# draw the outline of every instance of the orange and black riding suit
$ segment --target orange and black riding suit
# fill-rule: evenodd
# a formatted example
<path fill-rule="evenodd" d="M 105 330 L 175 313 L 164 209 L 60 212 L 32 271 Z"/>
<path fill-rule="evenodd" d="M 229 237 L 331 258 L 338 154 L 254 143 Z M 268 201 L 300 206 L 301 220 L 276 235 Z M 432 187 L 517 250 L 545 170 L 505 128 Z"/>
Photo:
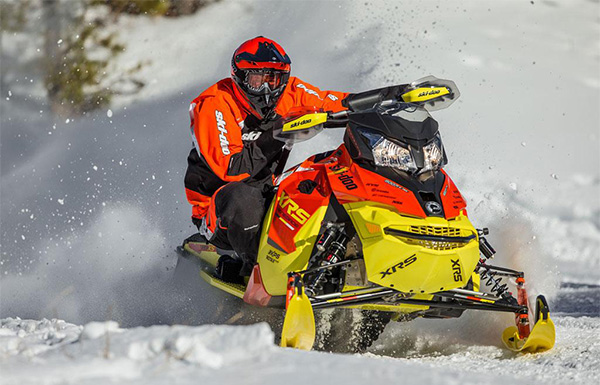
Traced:
<path fill-rule="evenodd" d="M 273 138 L 272 129 L 276 118 L 283 116 L 294 107 L 314 107 L 334 112 L 343 110 L 342 101 L 348 94 L 334 91 L 323 91 L 294 77 L 290 77 L 287 85 L 280 97 L 271 118 L 261 120 L 255 116 L 239 94 L 239 90 L 230 78 L 223 79 L 199 95 L 190 105 L 191 129 L 194 146 L 189 155 L 185 183 L 187 199 L 192 205 L 192 219 L 210 241 L 218 247 L 228 250 L 234 250 L 246 260 L 255 261 L 258 247 L 258 236 L 269 197 L 265 197 L 264 186 L 272 185 L 272 177 L 284 144 Z"/>

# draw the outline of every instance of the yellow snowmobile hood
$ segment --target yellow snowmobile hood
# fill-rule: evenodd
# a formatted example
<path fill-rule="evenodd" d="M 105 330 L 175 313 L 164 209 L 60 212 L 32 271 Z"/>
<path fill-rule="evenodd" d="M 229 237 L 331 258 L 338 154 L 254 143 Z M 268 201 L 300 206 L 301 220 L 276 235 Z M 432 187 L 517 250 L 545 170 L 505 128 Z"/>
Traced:
<path fill-rule="evenodd" d="M 463 213 L 457 217 L 449 220 L 437 217 L 415 218 L 401 215 L 392 207 L 371 202 L 348 202 L 344 205 L 361 239 L 368 281 L 406 293 L 431 293 L 463 287 L 467 284 L 479 260 L 479 245 L 477 231 Z"/>

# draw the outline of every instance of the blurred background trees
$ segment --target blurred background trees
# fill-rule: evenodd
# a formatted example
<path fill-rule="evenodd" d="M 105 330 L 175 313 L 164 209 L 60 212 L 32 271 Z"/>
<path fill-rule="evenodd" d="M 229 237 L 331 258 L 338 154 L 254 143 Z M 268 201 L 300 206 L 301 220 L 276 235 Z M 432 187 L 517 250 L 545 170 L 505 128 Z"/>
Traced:
<path fill-rule="evenodd" d="M 136 15 L 157 15 L 161 16 L 174 17 L 192 14 L 204 6 L 216 1 L 214 0 L 94 0 L 94 4 L 104 4 L 108 6 L 113 14 L 117 14 L 126 13 Z"/>
<path fill-rule="evenodd" d="M 0 36 L 2 40 L 2 52 L 0 70 L 0 86 L 3 95 L 21 92 L 30 93 L 45 93 L 48 108 L 56 115 L 63 117 L 83 114 L 109 105 L 112 96 L 125 93 L 135 93 L 144 86 L 144 80 L 136 77 L 136 72 L 144 63 L 138 63 L 131 68 L 116 72 L 113 65 L 116 57 L 127 48 L 127 41 L 118 35 L 118 22 L 121 15 L 132 17 L 177 17 L 193 14 L 203 7 L 218 0 L 0 0 Z M 25 69 L 42 87 L 26 86 L 19 74 Z M 34 52 L 30 47 L 37 47 Z"/>

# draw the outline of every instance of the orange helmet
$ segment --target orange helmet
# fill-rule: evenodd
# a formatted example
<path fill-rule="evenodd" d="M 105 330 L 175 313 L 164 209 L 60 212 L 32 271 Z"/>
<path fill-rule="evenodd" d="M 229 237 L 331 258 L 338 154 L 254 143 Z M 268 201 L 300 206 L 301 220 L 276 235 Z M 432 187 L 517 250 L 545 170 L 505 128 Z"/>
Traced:
<path fill-rule="evenodd" d="M 274 41 L 264 37 L 260 36 L 243 43 L 236 49 L 232 57 L 231 68 L 232 79 L 238 88 L 236 94 L 244 99 L 256 116 L 262 119 L 268 118 L 274 109 L 289 80 L 291 66 L 291 62 L 288 56 L 280 45 Z"/>

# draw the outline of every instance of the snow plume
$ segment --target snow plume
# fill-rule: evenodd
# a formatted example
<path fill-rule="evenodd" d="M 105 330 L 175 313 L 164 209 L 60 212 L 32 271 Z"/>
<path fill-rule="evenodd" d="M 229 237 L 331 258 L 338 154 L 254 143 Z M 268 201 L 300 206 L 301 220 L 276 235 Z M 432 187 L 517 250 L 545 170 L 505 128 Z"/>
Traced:
<path fill-rule="evenodd" d="M 149 83 L 140 94 L 118 96 L 109 110 L 55 122 L 46 110 L 43 94 L 29 103 L 15 95 L 8 100 L 2 99 L 1 231 L 2 316 L 43 317 L 61 316 L 74 323 L 116 318 L 126 326 L 163 322 L 202 323 L 214 307 L 196 288 L 174 289 L 170 269 L 175 263 L 174 248 L 195 231 L 190 219 L 190 207 L 185 198 L 183 183 L 187 155 L 192 147 L 189 136 L 189 102 L 212 83 L 229 75 L 230 55 L 240 42 L 260 34 L 277 38 L 294 59 L 294 74 L 325 89 L 355 89 L 353 61 L 357 53 L 346 55 L 352 48 L 344 25 L 346 8 L 335 2 L 325 3 L 319 7 L 319 16 L 330 20 L 319 27 L 299 31 L 300 25 L 310 25 L 313 5 L 307 2 L 283 3 L 227 2 L 212 5 L 192 16 L 174 19 L 166 18 L 145 22 L 139 18 L 123 16 L 118 29 L 133 42 L 118 60 L 117 67 L 125 69 L 140 61 L 150 63 L 139 72 Z M 306 44 L 326 35 L 336 44 Z M 3 36 L 3 48 L 17 44 L 11 36 Z M 333 61 L 341 66 L 334 71 L 324 71 Z M 211 291 L 214 301 L 228 302 Z M 188 40 L 190 30 L 197 37 Z M 189 313 L 195 305 L 199 313 Z M 222 20 L 237 20 L 233 24 Z"/>
<path fill-rule="evenodd" d="M 148 325 L 166 323 L 197 323 L 225 321 L 239 310 L 235 307 L 229 312 L 221 307 L 229 303 L 224 294 L 199 290 L 198 286 L 182 286 L 173 277 L 173 269 L 176 261 L 173 243 L 153 220 L 138 204 L 106 204 L 99 214 L 92 218 L 91 225 L 69 232 L 53 241 L 42 240 L 34 247 L 46 251 L 28 263 L 32 267 L 18 266 L 17 273 L 5 275 L 0 283 L 2 295 L 2 313 L 25 318 L 58 317 L 82 323 L 91 320 L 115 320 L 125 326 Z"/>
<path fill-rule="evenodd" d="M 492 263 L 498 262 L 524 271 L 530 284 L 537 292 L 544 292 L 550 296 L 555 293 L 559 282 L 587 282 L 593 284 L 600 284 L 600 259 L 598 253 L 600 246 L 600 202 L 597 197 L 600 196 L 600 182 L 595 179 L 584 179 L 589 183 L 581 184 L 582 175 L 567 176 L 555 185 L 544 185 L 537 181 L 527 181 L 512 185 L 503 181 L 496 180 L 491 176 L 463 176 L 459 171 L 459 179 L 463 194 L 468 200 L 470 218 L 477 227 L 487 227 L 491 230 L 488 238 L 496 249 L 498 253 Z M 577 198 L 573 198 L 573 189 L 577 190 Z"/>
<path fill-rule="evenodd" d="M 556 262 L 540 240 L 538 222 L 542 219 L 521 204 L 517 192 L 508 186 L 503 186 L 496 181 L 479 178 L 466 182 L 463 191 L 469 202 L 469 217 L 477 228 L 487 227 L 491 233 L 485 238 L 492 244 L 497 253 L 489 263 L 493 265 L 505 266 L 525 272 L 525 278 L 528 283 L 529 295 L 532 296 L 536 293 L 543 293 L 551 298 L 556 292 L 560 282 Z M 557 235 L 551 233 L 550 238 Z"/>
<path fill-rule="evenodd" d="M 461 91 L 461 98 L 448 109 L 431 113 L 438 122 L 449 160 L 447 169 L 469 203 L 470 219 L 479 227 L 489 227 L 492 233 L 489 238 L 498 251 L 498 260 L 518 263 L 538 285 L 542 283 L 544 271 L 549 268 L 555 278 L 558 265 L 562 279 L 600 283 L 600 185 L 598 139 L 600 92 L 595 84 L 585 79 L 598 77 L 598 61 L 591 54 L 598 45 L 597 22 L 588 15 L 597 14 L 598 4 L 585 0 L 540 2 L 510 0 L 502 2 L 467 2 L 431 1 L 406 4 L 398 2 L 366 2 L 350 13 L 351 25 L 366 26 L 377 33 L 377 39 L 362 30 L 357 33 L 373 44 L 362 62 L 361 84 L 367 87 L 406 83 L 429 74 L 454 80 Z M 567 13 L 580 22 L 572 23 L 563 17 Z M 579 96 L 575 98 L 563 97 L 566 90 Z"/>
<path fill-rule="evenodd" d="M 4 277 L 1 284 L 3 293 L 2 306 L 5 313 L 31 317 L 52 316 L 75 320 L 112 318 L 123 319 L 127 312 L 148 313 L 149 309 L 162 306 L 159 302 L 138 301 L 148 290 L 159 291 L 158 284 L 164 284 L 164 271 L 173 264 L 166 257 L 168 252 L 164 237 L 138 207 L 123 205 L 108 205 L 97 217 L 92 225 L 69 234 L 59 243 L 38 246 L 48 250 L 32 270 Z M 149 257 L 163 254 L 162 259 Z"/>

